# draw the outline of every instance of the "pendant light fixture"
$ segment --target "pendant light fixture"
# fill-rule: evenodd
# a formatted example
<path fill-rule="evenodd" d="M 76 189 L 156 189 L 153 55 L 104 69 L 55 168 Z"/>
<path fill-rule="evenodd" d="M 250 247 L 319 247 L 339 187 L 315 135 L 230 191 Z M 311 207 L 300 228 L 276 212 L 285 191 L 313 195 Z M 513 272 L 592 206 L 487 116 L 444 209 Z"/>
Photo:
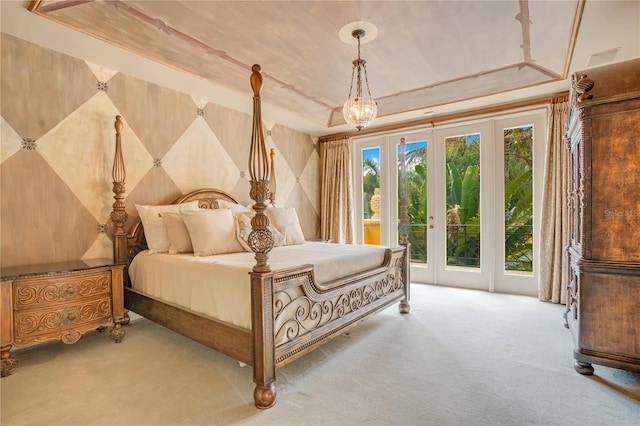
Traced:
<path fill-rule="evenodd" d="M 349 96 L 343 107 L 343 115 L 347 123 L 355 127 L 360 131 L 374 120 L 377 114 L 377 102 L 371 98 L 366 68 L 366 61 L 360 57 L 360 40 L 367 33 L 362 29 L 356 29 L 350 34 L 357 39 L 358 51 L 358 58 L 353 61 L 351 84 L 349 92 Z M 362 73 L 364 76 L 368 98 L 363 97 L 362 88 Z M 355 96 L 352 98 L 354 78 L 356 82 Z"/>

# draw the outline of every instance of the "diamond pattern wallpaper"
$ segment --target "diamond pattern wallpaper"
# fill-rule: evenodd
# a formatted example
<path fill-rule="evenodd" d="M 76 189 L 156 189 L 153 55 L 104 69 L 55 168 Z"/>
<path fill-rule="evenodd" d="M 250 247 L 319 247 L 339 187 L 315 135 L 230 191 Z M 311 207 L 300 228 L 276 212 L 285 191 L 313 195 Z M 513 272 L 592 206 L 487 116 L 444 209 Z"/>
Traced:
<path fill-rule="evenodd" d="M 111 171 L 115 147 L 115 116 L 122 115 L 124 123 L 122 137 L 126 174 L 126 207 L 130 224 L 137 219 L 135 204 L 165 204 L 195 189 L 210 187 L 228 192 L 244 205 L 250 204 L 247 166 L 253 117 L 200 98 L 195 94 L 180 93 L 10 36 L 1 34 L 1 92 L 0 249 L 1 267 L 94 258 L 111 258 L 113 249 L 109 217 L 113 202 Z M 320 160 L 317 140 L 308 135 L 275 123 L 264 122 L 267 148 L 276 152 L 277 205 L 296 208 L 306 238 L 317 238 L 319 231 Z"/>

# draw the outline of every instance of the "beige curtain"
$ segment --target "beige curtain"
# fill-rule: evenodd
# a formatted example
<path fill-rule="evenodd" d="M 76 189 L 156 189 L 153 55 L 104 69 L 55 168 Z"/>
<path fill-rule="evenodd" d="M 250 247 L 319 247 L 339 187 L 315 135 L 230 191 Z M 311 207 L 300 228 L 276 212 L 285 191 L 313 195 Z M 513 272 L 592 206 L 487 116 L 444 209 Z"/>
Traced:
<path fill-rule="evenodd" d="M 568 110 L 568 100 L 566 95 L 553 100 L 549 108 L 548 117 L 548 132 L 543 191 L 542 208 L 540 253 L 540 269 L 538 289 L 539 299 L 556 303 L 565 303 L 565 291 L 564 287 L 567 273 L 567 258 L 565 250 L 569 239 L 567 201 L 568 161 L 566 145 L 563 138 L 566 132 L 566 126 Z"/>
<path fill-rule="evenodd" d="M 320 237 L 335 243 L 345 243 L 350 244 L 355 241 L 353 218 L 353 201 L 350 139 L 347 137 L 336 140 L 321 142 L 320 148 L 321 154 L 321 213 L 320 217 L 321 227 Z"/>

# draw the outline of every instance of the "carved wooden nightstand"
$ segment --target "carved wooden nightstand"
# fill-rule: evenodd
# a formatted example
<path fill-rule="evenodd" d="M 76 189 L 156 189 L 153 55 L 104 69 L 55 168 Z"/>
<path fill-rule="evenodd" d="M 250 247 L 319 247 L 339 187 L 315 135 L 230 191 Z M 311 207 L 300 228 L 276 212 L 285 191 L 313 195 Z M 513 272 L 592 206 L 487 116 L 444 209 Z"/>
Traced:
<path fill-rule="evenodd" d="M 68 344 L 76 343 L 85 332 L 97 329 L 101 331 L 109 324 L 114 324 L 109 335 L 117 343 L 124 339 L 125 331 L 122 326 L 126 321 L 123 296 L 123 283 L 124 265 L 115 265 L 108 259 L 95 259 L 48 264 L 6 268 L 2 269 L 0 293 L 0 357 L 2 377 L 9 375 L 16 364 L 16 358 L 9 352 L 13 346 L 26 346 L 35 342 L 40 342 L 56 339 Z"/>

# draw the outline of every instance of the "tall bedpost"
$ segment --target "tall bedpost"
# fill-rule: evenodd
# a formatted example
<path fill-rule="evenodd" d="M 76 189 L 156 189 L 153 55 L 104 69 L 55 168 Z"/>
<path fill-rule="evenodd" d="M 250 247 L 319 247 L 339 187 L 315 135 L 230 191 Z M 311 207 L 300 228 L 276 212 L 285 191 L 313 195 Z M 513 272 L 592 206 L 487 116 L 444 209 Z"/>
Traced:
<path fill-rule="evenodd" d="M 127 234 L 124 229 L 124 224 L 126 223 L 128 216 L 125 210 L 124 198 L 126 173 L 124 165 L 121 140 L 121 133 L 123 124 L 121 115 L 117 115 L 114 124 L 116 132 L 116 143 L 114 161 L 112 171 L 114 199 L 113 208 L 110 218 L 115 227 L 114 236 L 114 263 L 127 263 Z"/>
<path fill-rule="evenodd" d="M 276 187 L 275 164 L 275 149 L 271 148 L 270 153 L 270 195 L 269 199 L 272 206 L 275 206 L 276 196 Z"/>
<path fill-rule="evenodd" d="M 268 262 L 268 254 L 273 247 L 274 242 L 273 237 L 268 228 L 269 224 L 269 219 L 264 213 L 267 207 L 266 201 L 269 200 L 269 160 L 264 139 L 261 111 L 261 102 L 260 93 L 263 83 L 260 66 L 256 64 L 252 66 L 251 84 L 253 91 L 253 123 L 252 136 L 250 148 L 249 169 L 251 187 L 250 192 L 250 198 L 255 201 L 254 206 L 255 214 L 251 221 L 252 229 L 248 239 L 248 244 L 255 253 L 256 264 L 253 269 L 254 272 L 271 272 Z"/>
<path fill-rule="evenodd" d="M 400 213 L 398 229 L 401 240 L 401 244 L 405 246 L 405 258 L 403 264 L 403 280 L 405 287 L 405 297 L 400 301 L 399 310 L 402 313 L 408 313 L 410 310 L 409 300 L 410 278 L 410 244 L 408 238 L 411 228 L 408 213 L 408 195 L 406 171 L 406 145 L 405 138 L 400 138 L 400 145 L 401 150 L 400 157 L 400 180 L 399 191 Z"/>
<path fill-rule="evenodd" d="M 275 388 L 275 355 L 273 293 L 273 274 L 268 263 L 268 254 L 273 247 L 274 241 L 269 227 L 269 220 L 265 213 L 269 196 L 269 160 L 264 139 L 262 122 L 260 93 L 263 83 L 260 66 L 256 64 L 252 66 L 252 74 L 250 80 L 253 91 L 253 124 L 249 163 L 250 183 L 250 196 L 255 202 L 253 207 L 255 214 L 251 221 L 252 229 L 247 242 L 255 254 L 256 263 L 251 273 L 252 326 L 253 340 L 253 373 L 255 386 L 254 393 L 254 402 L 257 408 L 264 409 L 269 408 L 275 404 L 276 393 Z"/>

